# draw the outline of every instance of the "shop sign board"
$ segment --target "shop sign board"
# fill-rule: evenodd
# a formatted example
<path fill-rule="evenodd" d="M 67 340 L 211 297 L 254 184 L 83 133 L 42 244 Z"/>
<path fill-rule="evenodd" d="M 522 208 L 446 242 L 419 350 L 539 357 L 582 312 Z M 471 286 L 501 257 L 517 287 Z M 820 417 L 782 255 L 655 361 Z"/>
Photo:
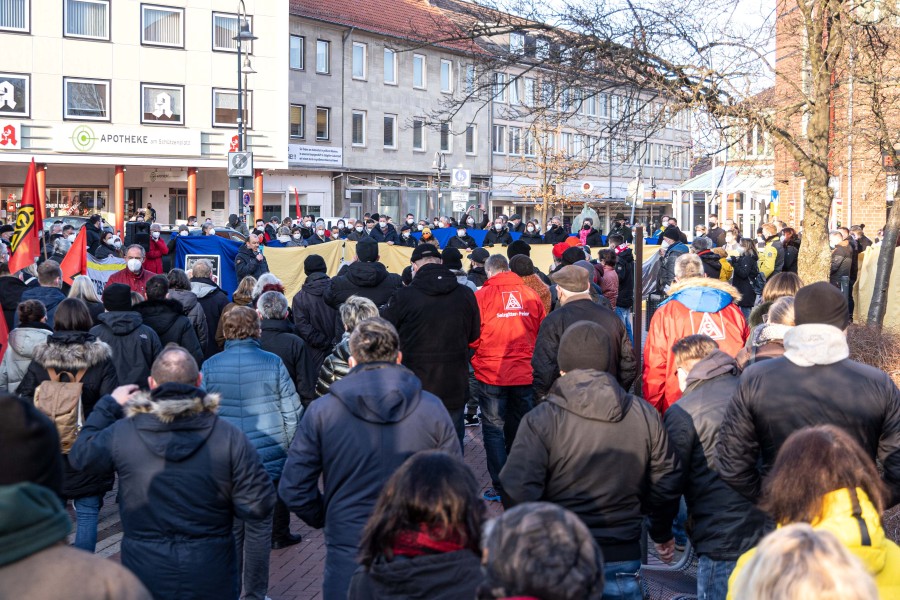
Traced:
<path fill-rule="evenodd" d="M 199 156 L 202 152 L 200 130 L 189 129 L 90 124 L 66 124 L 54 127 L 52 131 L 53 150 L 57 152 L 114 155 L 144 155 L 160 157 L 181 156 Z"/>

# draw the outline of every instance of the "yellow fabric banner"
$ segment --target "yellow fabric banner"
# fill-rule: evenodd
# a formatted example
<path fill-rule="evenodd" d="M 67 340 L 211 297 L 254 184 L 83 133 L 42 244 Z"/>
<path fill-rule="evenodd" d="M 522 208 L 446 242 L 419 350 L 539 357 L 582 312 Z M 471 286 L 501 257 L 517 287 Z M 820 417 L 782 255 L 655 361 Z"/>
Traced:
<path fill-rule="evenodd" d="M 861 254 L 855 293 L 855 300 L 854 323 L 865 323 L 873 294 L 878 256 L 880 252 L 881 247 L 871 247 Z M 887 328 L 900 328 L 900 293 L 896 290 L 900 289 L 900 248 L 896 248 L 894 258 L 894 265 L 887 296 L 887 306 L 883 326 Z"/>
<path fill-rule="evenodd" d="M 344 258 L 344 244 L 341 240 L 302 248 L 284 248 L 266 247 L 265 252 L 270 271 L 282 281 L 285 288 L 285 294 L 289 302 L 300 289 L 306 277 L 304 270 L 304 261 L 310 254 L 318 254 L 325 260 L 329 276 L 336 275 Z"/>

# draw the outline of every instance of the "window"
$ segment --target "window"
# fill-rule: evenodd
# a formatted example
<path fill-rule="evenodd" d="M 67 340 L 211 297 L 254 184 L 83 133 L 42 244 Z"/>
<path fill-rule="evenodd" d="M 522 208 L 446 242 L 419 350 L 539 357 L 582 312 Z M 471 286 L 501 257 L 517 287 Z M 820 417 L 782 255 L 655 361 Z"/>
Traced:
<path fill-rule="evenodd" d="M 212 12 L 213 24 L 213 50 L 220 51 L 236 52 L 238 47 L 238 42 L 232 38 L 238 35 L 240 29 L 239 24 L 238 15 L 234 14 Z M 252 52 L 252 42 L 242 42 L 242 50 L 246 46 L 248 52 Z M 248 16 L 245 18 L 252 31 L 252 17 Z"/>
<path fill-rule="evenodd" d="M 366 44 L 354 42 L 352 46 L 352 75 L 353 79 L 365 80 L 367 76 L 367 48 Z"/>
<path fill-rule="evenodd" d="M 69 37 L 75 37 L 102 40 L 109 40 L 109 0 L 65 0 L 64 7 L 65 35 Z"/>
<path fill-rule="evenodd" d="M 620 115 L 620 97 L 616 95 L 609 95 L 609 117 L 612 119 L 619 119 Z"/>
<path fill-rule="evenodd" d="M 440 63 L 440 69 L 441 91 L 446 93 L 450 93 L 453 91 L 452 78 L 452 62 L 449 60 L 444 60 L 442 59 Z"/>
<path fill-rule="evenodd" d="M 413 87 L 419 89 L 426 89 L 426 66 L 425 57 L 421 55 L 415 54 L 413 56 Z"/>
<path fill-rule="evenodd" d="M 610 140 L 603 138 L 599 138 L 596 145 L 595 150 L 596 156 L 598 162 L 609 162 L 609 146 Z"/>
<path fill-rule="evenodd" d="M 29 24 L 30 8 L 27 0 L 2 0 L 0 3 L 0 30 L 17 31 L 29 32 L 30 22 Z"/>
<path fill-rule="evenodd" d="M 330 108 L 317 107 L 316 112 L 316 141 L 327 141 L 330 136 Z"/>
<path fill-rule="evenodd" d="M 305 54 L 305 38 L 297 35 L 290 35 L 289 58 L 289 65 L 290 69 L 300 70 L 304 70 Z"/>
<path fill-rule="evenodd" d="M 99 80 L 68 78 L 64 78 L 64 119 L 70 119 L 104 121 L 110 121 L 109 105 L 110 101 L 110 82 L 106 80 Z"/>
<path fill-rule="evenodd" d="M 555 87 L 553 83 L 549 81 L 543 81 L 541 85 L 541 99 L 542 107 L 548 109 L 553 109 L 555 106 L 556 95 L 555 91 Z"/>
<path fill-rule="evenodd" d="M 384 127 L 383 136 L 383 147 L 387 149 L 393 149 L 397 148 L 397 116 L 395 115 L 385 114 L 383 122 Z"/>
<path fill-rule="evenodd" d="M 141 5 L 142 29 L 142 44 L 184 48 L 184 9 L 150 5 Z"/>
<path fill-rule="evenodd" d="M 451 125 L 447 121 L 440 124 L 440 152 L 452 152 L 452 142 Z"/>
<path fill-rule="evenodd" d="M 608 94 L 600 94 L 598 97 L 598 113 L 600 117 L 604 118 L 608 118 L 609 115 L 608 110 Z"/>
<path fill-rule="evenodd" d="M 524 156 L 535 156 L 535 142 L 534 131 L 530 129 L 525 129 L 523 137 L 522 150 Z"/>
<path fill-rule="evenodd" d="M 159 124 L 180 125 L 184 124 L 183 100 L 184 86 L 157 85 L 153 84 L 141 84 L 142 98 L 142 109 L 141 122 L 147 124 Z"/>
<path fill-rule="evenodd" d="M 393 49 L 384 48 L 384 83 L 397 85 L 397 54 Z"/>
<path fill-rule="evenodd" d="M 512 78 L 508 87 L 509 93 L 509 101 L 511 105 L 521 105 L 521 100 L 519 90 L 520 78 Z"/>
<path fill-rule="evenodd" d="M 316 41 L 316 72 L 320 74 L 330 74 L 330 41 L 320 39 Z"/>
<path fill-rule="evenodd" d="M 586 98 L 584 99 L 583 106 L 583 111 L 586 116 L 597 117 L 597 95 L 591 94 Z"/>
<path fill-rule="evenodd" d="M 291 104 L 290 107 L 290 137 L 293 138 L 301 139 L 305 137 L 305 129 L 304 125 L 305 121 L 305 105 Z"/>
<path fill-rule="evenodd" d="M 492 151 L 497 154 L 506 154 L 506 127 L 502 125 L 493 125 L 492 146 Z"/>
<path fill-rule="evenodd" d="M 520 55 L 524 54 L 525 46 L 525 38 L 524 34 L 520 33 L 509 33 L 509 48 L 511 53 Z"/>
<path fill-rule="evenodd" d="M 550 44 L 548 40 L 543 39 L 539 39 L 536 41 L 535 54 L 536 58 L 541 60 L 545 60 L 549 58 L 550 54 Z"/>
<path fill-rule="evenodd" d="M 506 73 L 494 73 L 494 101 L 505 103 L 507 100 L 507 92 Z"/>
<path fill-rule="evenodd" d="M 232 90 L 213 88 L 213 127 L 227 127 L 236 128 L 238 115 L 238 95 L 236 90 Z M 244 91 L 244 103 L 243 107 L 244 119 L 244 124 L 248 129 L 251 128 L 252 104 L 252 92 L 248 91 Z"/>
<path fill-rule="evenodd" d="M 472 155 L 476 154 L 477 148 L 477 138 L 476 131 L 477 133 L 476 125 L 467 125 L 465 137 L 465 150 L 466 154 Z"/>
<path fill-rule="evenodd" d="M 476 68 L 474 64 L 467 64 L 465 68 L 465 90 L 468 95 L 474 93 L 476 84 Z"/>
<path fill-rule="evenodd" d="M 352 125 L 351 129 L 352 135 L 352 145 L 361 147 L 366 145 L 366 113 L 362 111 L 352 111 Z"/>
<path fill-rule="evenodd" d="M 508 150 L 510 155 L 520 155 L 522 150 L 521 145 L 521 127 L 509 127 L 509 143 Z"/>
<path fill-rule="evenodd" d="M 425 151 L 425 144 L 424 129 L 425 123 L 423 119 L 414 119 L 412 128 L 413 134 L 413 149 L 419 151 Z"/>
<path fill-rule="evenodd" d="M 523 104 L 526 106 L 533 106 L 535 97 L 535 79 L 531 78 L 523 78 Z"/>
<path fill-rule="evenodd" d="M 580 134 L 574 134 L 573 139 L 573 156 L 577 158 L 582 158 L 584 154 L 584 137 Z"/>
<path fill-rule="evenodd" d="M 560 150 L 563 156 L 567 158 L 571 158 L 573 149 L 572 144 L 572 134 L 564 131 L 561 135 L 561 145 Z"/>
<path fill-rule="evenodd" d="M 0 73 L 0 117 L 30 117 L 30 75 L 7 73 Z M 0 0 L 0 10 L 4 4 Z"/>

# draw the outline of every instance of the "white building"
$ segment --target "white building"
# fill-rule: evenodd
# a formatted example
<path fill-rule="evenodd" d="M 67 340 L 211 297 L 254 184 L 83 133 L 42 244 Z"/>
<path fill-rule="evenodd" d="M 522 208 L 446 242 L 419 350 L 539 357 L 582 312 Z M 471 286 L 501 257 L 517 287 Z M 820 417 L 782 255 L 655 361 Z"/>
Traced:
<path fill-rule="evenodd" d="M 45 177 L 46 216 L 100 212 L 113 223 L 152 203 L 160 223 L 172 223 L 193 214 L 224 224 L 229 212 L 238 212 L 240 199 L 226 177 L 226 155 L 235 141 L 239 60 L 232 37 L 238 33 L 238 2 L 211 2 L 207 0 L 162 0 L 158 3 L 114 2 L 107 0 L 3 0 L 0 4 L 0 191 L 4 210 L 13 210 L 21 195 L 27 165 L 33 156 L 39 166 L 39 186 Z M 286 125 L 289 108 L 285 78 L 288 68 L 288 0 L 245 0 L 249 23 L 255 37 L 248 55 L 254 72 L 246 76 L 247 149 L 254 152 L 255 182 L 248 179 L 246 188 L 255 188 L 261 204 L 266 171 L 287 167 Z"/>

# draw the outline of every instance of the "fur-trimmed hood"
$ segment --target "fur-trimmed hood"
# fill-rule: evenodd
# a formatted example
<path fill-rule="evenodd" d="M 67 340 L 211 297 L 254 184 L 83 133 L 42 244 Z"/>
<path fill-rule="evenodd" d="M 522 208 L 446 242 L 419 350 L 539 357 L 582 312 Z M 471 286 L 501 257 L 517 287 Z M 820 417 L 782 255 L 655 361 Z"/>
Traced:
<path fill-rule="evenodd" d="M 141 391 L 135 394 L 124 407 L 126 417 L 131 418 L 139 414 L 151 414 L 157 417 L 162 423 L 170 423 L 176 419 L 206 413 L 216 414 L 220 403 L 220 395 L 206 393 L 204 389 L 178 384 L 165 384 L 152 391 Z"/>
<path fill-rule="evenodd" d="M 692 277 L 687 279 L 673 283 L 668 290 L 669 298 L 663 302 L 660 306 L 672 300 L 676 300 L 691 310 L 698 312 L 718 312 L 733 302 L 739 302 L 742 294 L 734 287 L 726 282 L 717 279 L 704 277 Z"/>
<path fill-rule="evenodd" d="M 110 346 L 104 342 L 85 332 L 57 332 L 48 337 L 46 343 L 37 345 L 34 352 L 34 360 L 44 368 L 52 368 L 58 370 L 75 371 L 92 367 L 111 359 L 112 353 Z"/>

